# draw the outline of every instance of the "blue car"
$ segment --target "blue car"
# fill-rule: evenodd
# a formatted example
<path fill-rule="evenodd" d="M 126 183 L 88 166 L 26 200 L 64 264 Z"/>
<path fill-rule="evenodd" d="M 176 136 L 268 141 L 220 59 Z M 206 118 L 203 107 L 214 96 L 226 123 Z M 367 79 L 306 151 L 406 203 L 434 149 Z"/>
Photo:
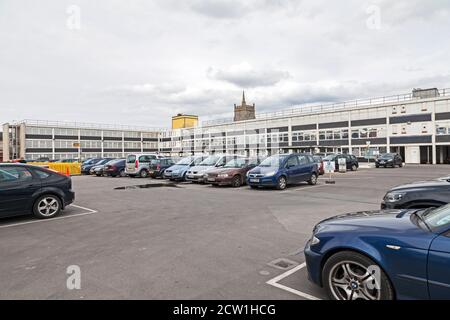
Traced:
<path fill-rule="evenodd" d="M 304 250 L 309 278 L 313 283 L 325 288 L 330 298 L 337 300 L 382 300 L 405 299 L 450 299 L 450 204 L 439 208 L 399 210 L 386 210 L 346 214 L 325 220 L 315 226 L 312 237 L 308 242 Z"/>
<path fill-rule="evenodd" d="M 312 185 L 316 185 L 319 174 L 319 169 L 317 164 L 312 156 L 308 154 L 279 154 L 267 158 L 258 166 L 247 173 L 247 183 L 251 188 L 266 187 L 275 187 L 280 190 L 285 189 L 288 185 L 305 181 Z"/>
<path fill-rule="evenodd" d="M 203 155 L 198 156 L 191 156 L 183 158 L 174 165 L 168 168 L 164 172 L 164 178 L 169 179 L 173 181 L 186 181 L 186 174 L 189 169 L 190 168 L 199 164 L 209 156 Z"/>

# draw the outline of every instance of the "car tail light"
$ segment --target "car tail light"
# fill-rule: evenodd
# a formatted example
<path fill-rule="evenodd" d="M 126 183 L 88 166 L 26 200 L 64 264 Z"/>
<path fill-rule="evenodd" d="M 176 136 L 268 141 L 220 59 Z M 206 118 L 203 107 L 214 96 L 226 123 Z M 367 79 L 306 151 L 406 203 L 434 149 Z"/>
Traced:
<path fill-rule="evenodd" d="M 135 162 L 135 167 L 137 170 L 139 166 L 139 162 L 137 159 Z"/>
<path fill-rule="evenodd" d="M 112 170 L 116 170 L 116 166 L 113 165 L 108 167 Z"/>
<path fill-rule="evenodd" d="M 160 170 L 160 164 L 157 164 L 156 166 L 156 170 Z"/>

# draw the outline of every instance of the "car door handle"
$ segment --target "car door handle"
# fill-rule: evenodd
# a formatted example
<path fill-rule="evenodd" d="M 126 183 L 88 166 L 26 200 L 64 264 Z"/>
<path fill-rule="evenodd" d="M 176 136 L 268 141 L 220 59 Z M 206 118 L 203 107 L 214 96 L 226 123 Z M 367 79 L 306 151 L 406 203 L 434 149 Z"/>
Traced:
<path fill-rule="evenodd" d="M 393 250 L 400 250 L 401 248 L 400 246 L 392 245 L 386 245 L 386 248 Z"/>

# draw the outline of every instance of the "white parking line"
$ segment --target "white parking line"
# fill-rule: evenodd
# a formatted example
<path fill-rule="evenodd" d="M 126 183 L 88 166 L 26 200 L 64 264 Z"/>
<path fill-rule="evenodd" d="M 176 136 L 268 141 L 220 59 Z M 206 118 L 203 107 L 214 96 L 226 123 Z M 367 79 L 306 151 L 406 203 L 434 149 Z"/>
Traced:
<path fill-rule="evenodd" d="M 0 226 L 0 229 L 17 226 L 31 224 L 43 222 L 48 222 L 65 219 L 93 214 L 98 212 L 99 211 L 83 207 L 77 205 L 71 204 L 70 206 L 78 208 L 86 211 L 88 212 L 83 212 L 81 213 L 53 218 L 49 219 L 35 220 L 17 223 L 4 225 Z"/>
<path fill-rule="evenodd" d="M 306 263 L 302 263 L 294 268 L 266 282 L 266 283 L 270 285 L 286 291 L 294 294 L 301 297 L 305 298 L 309 300 L 322 300 L 319 298 L 311 295 L 292 288 L 286 286 L 279 283 L 278 282 L 285 278 L 302 269 L 306 267 Z"/>

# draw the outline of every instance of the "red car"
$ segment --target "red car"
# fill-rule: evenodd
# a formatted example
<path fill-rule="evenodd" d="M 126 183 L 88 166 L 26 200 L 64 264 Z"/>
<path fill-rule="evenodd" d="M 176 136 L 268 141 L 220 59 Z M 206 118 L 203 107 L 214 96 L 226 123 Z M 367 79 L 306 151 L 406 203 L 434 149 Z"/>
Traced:
<path fill-rule="evenodd" d="M 319 175 L 324 175 L 324 171 L 323 158 L 321 156 L 315 155 L 313 157 L 315 161 L 318 165 L 319 169 Z"/>
<path fill-rule="evenodd" d="M 213 185 L 227 185 L 235 187 L 239 187 L 246 183 L 246 175 L 249 170 L 255 167 L 259 164 L 259 159 L 255 158 L 235 158 L 224 165 L 223 167 L 209 171 L 207 173 L 207 182 Z"/>

